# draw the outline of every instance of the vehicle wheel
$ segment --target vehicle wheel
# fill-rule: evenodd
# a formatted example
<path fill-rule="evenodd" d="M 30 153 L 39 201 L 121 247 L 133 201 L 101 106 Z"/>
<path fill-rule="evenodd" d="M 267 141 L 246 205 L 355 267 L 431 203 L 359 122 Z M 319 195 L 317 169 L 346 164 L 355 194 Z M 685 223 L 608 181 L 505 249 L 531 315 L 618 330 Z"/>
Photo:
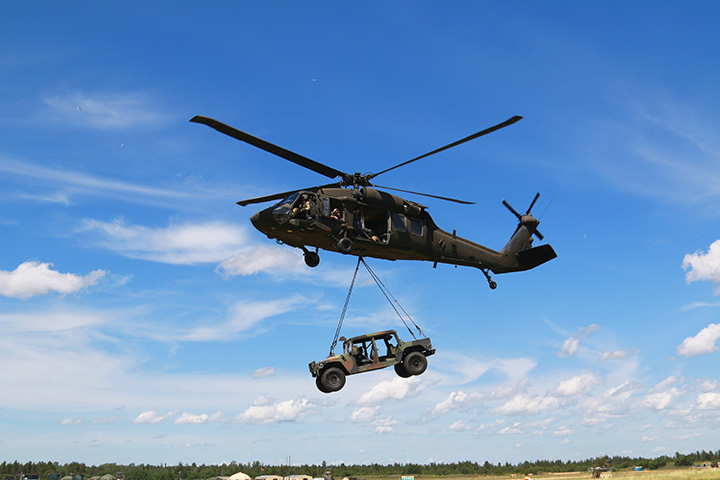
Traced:
<path fill-rule="evenodd" d="M 421 353 L 416 351 L 410 353 L 403 361 L 404 366 L 408 373 L 412 375 L 420 375 L 426 370 L 427 366 L 427 358 Z"/>
<path fill-rule="evenodd" d="M 319 375 L 317 378 L 316 376 L 316 382 L 315 382 L 318 389 L 319 390 L 323 393 L 331 393 L 327 390 L 326 390 L 324 386 L 322 385 L 321 378 Z"/>
<path fill-rule="evenodd" d="M 397 375 L 403 378 L 408 378 L 412 376 L 405 368 L 403 364 L 395 364 L 394 367 L 395 371 Z"/>
<path fill-rule="evenodd" d="M 320 261 L 319 253 L 315 252 L 308 252 L 304 254 L 304 259 L 307 266 L 313 268 L 319 265 Z"/>
<path fill-rule="evenodd" d="M 352 251 L 353 247 L 353 243 L 351 239 L 344 237 L 339 240 L 336 245 L 339 251 L 344 254 L 348 254 Z"/>
<path fill-rule="evenodd" d="M 343 371 L 339 368 L 335 367 L 330 367 L 323 371 L 320 377 L 320 382 L 324 388 L 328 393 L 338 391 L 343 388 L 345 381 L 345 375 Z"/>

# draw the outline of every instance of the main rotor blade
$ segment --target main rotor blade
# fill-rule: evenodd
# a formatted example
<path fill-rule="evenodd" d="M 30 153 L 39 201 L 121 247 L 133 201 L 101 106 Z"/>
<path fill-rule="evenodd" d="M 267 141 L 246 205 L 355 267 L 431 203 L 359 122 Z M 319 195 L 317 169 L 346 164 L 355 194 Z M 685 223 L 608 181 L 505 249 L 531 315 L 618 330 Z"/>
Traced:
<path fill-rule="evenodd" d="M 247 143 L 261 149 L 330 178 L 343 177 L 345 173 L 283 148 L 241 131 L 214 119 L 202 116 L 195 116 L 190 121 L 196 123 L 204 124 L 218 131 L 236 139 Z"/>
<path fill-rule="evenodd" d="M 369 175 L 368 178 L 373 178 L 379 175 L 421 159 L 451 148 L 495 131 L 515 123 L 523 118 L 522 116 L 514 116 L 504 122 L 476 133 L 457 141 L 440 148 L 427 153 L 377 173 Z"/>
<path fill-rule="evenodd" d="M 286 192 L 278 193 L 261 197 L 251 198 L 253 199 L 242 200 L 235 203 L 241 206 L 246 206 L 251 204 L 262 203 L 275 200 L 280 200 L 285 198 L 289 196 L 294 193 L 304 190 L 311 190 L 327 188 L 334 187 L 339 187 L 341 183 L 335 183 L 303 189 L 298 189 Z"/>
<path fill-rule="evenodd" d="M 434 198 L 461 204 L 475 204 L 475 202 L 472 202 L 446 197 L 429 194 L 400 189 L 396 188 L 374 185 L 374 186 L 379 188 L 397 191 Z"/>

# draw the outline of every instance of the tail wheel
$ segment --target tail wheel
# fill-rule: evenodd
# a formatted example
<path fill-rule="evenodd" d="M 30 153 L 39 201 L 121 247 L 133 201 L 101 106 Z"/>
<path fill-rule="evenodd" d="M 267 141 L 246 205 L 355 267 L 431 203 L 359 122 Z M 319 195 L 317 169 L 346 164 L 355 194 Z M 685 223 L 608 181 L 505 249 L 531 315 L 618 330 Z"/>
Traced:
<path fill-rule="evenodd" d="M 395 371 L 397 375 L 403 378 L 408 378 L 412 376 L 405 368 L 403 364 L 395 364 L 394 367 Z"/>
<path fill-rule="evenodd" d="M 352 251 L 353 247 L 353 243 L 351 239 L 344 237 L 339 240 L 336 245 L 338 250 L 342 253 L 344 254 L 348 254 Z"/>
<path fill-rule="evenodd" d="M 320 383 L 325 390 L 327 390 L 327 393 L 338 391 L 344 387 L 345 383 L 345 374 L 340 368 L 334 367 L 330 367 L 323 371 L 320 377 Z"/>
<path fill-rule="evenodd" d="M 421 353 L 416 351 L 410 353 L 405 359 L 403 363 L 406 371 L 412 375 L 420 375 L 426 370 L 427 366 L 427 358 Z"/>

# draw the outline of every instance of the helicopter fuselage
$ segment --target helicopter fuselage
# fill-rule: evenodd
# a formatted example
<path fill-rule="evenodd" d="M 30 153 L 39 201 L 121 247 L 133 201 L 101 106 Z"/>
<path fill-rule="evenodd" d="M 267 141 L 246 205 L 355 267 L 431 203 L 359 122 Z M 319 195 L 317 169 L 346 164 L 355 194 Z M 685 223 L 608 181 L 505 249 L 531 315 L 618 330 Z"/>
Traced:
<path fill-rule="evenodd" d="M 474 267 L 497 273 L 527 270 L 556 257 L 549 245 L 532 248 L 532 231 L 539 222 L 530 215 L 523 216 L 518 227 L 505 247 L 499 252 L 443 230 L 436 225 L 424 206 L 373 188 L 364 187 L 355 189 L 341 188 L 319 188 L 298 191 L 276 204 L 253 215 L 251 221 L 256 228 L 270 238 L 284 244 L 303 249 L 309 266 L 308 255 L 313 256 L 307 247 L 366 257 L 394 260 L 417 260 Z"/>

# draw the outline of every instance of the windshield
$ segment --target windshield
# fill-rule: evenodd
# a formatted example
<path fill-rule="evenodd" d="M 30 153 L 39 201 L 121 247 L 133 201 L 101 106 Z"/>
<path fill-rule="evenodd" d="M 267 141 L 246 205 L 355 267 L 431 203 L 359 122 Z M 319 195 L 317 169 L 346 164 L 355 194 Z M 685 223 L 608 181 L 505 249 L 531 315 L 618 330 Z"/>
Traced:
<path fill-rule="evenodd" d="M 280 202 L 273 208 L 272 213 L 277 223 L 282 224 L 286 222 L 290 219 L 291 209 L 293 204 L 297 198 L 299 194 L 296 192 Z"/>

